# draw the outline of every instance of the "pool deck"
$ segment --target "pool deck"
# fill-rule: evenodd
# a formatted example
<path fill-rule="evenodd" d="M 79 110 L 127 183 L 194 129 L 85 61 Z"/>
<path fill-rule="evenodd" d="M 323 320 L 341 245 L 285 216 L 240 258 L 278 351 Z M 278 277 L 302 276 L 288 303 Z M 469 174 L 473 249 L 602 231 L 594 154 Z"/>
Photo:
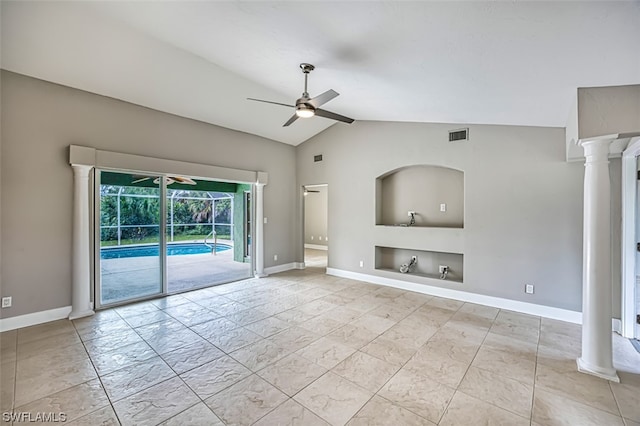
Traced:
<path fill-rule="evenodd" d="M 248 278 L 251 272 L 251 264 L 233 261 L 233 250 L 226 250 L 215 254 L 203 254 L 168 256 L 167 261 L 168 292 L 173 293 Z M 140 297 L 157 293 L 160 288 L 160 273 L 158 257 L 149 256 L 101 260 L 102 303 L 106 304 L 129 298 Z"/>

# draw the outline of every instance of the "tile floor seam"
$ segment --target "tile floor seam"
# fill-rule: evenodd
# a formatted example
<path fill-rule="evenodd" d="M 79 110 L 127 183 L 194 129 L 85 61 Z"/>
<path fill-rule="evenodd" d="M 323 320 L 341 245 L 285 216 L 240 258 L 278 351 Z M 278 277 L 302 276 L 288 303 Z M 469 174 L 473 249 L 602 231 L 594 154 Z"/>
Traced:
<path fill-rule="evenodd" d="M 98 374 L 98 373 L 93 360 L 89 354 L 83 341 L 82 343 L 93 366 L 104 392 L 115 415 L 122 426 L 123 423 L 114 405 L 116 403 L 146 390 L 156 385 L 160 384 L 178 377 L 182 382 L 189 389 L 199 398 L 201 402 L 204 402 L 195 391 L 188 386 L 188 385 L 172 367 L 166 363 L 162 357 L 157 351 L 156 349 L 149 345 L 145 338 L 138 333 L 135 328 L 131 327 L 131 328 L 156 355 L 160 359 L 172 370 L 175 376 L 165 379 L 139 390 L 132 394 L 116 400 L 112 400 L 111 396 L 107 392 L 102 379 L 103 375 Z M 110 372 L 105 375 L 124 369 L 136 364 L 134 363 L 120 369 Z M 166 419 L 158 423 L 160 424 L 169 419 Z M 121 314 L 114 310 L 119 316 Z"/>
<path fill-rule="evenodd" d="M 533 424 L 533 420 L 535 407 L 535 398 L 537 386 L 537 377 L 538 361 L 538 357 L 540 345 L 540 330 L 542 326 L 542 320 L 540 323 L 539 335 L 538 340 L 536 344 L 536 349 L 534 369 L 533 386 L 531 404 L 530 420 L 530 424 Z"/>
<path fill-rule="evenodd" d="M 424 419 L 429 422 L 433 423 L 437 425 L 441 419 L 437 422 L 432 422 L 421 414 L 419 414 L 410 408 L 399 404 L 380 394 L 376 392 L 372 398 L 376 396 L 382 398 L 392 404 L 406 410 L 419 417 L 422 419 Z M 445 411 L 446 413 L 446 408 Z"/>
<path fill-rule="evenodd" d="M 437 423 L 435 424 L 439 424 L 442 420 L 447 412 L 455 394 L 455 392 L 459 391 L 459 387 L 466 376 L 474 361 L 477 355 L 485 341 L 490 331 L 490 327 L 486 332 L 485 336 L 484 336 L 482 341 L 475 352 L 473 359 L 469 363 L 465 371 L 465 372 L 460 381 L 454 390 L 454 395 L 451 397 Z M 487 401 L 481 400 L 485 403 Z M 480 399 L 475 397 L 473 398 Z M 462 307 L 461 306 L 458 310 Z M 460 392 L 465 393 L 461 391 L 460 391 Z M 498 313 L 499 314 L 500 310 Z"/>
<path fill-rule="evenodd" d="M 611 381 L 607 381 L 608 387 L 611 393 L 612 394 L 618 410 L 618 412 L 621 418 L 623 418 L 623 421 L 626 425 L 626 422 L 624 416 L 622 415 L 622 411 L 620 405 L 620 404 L 612 387 Z"/>

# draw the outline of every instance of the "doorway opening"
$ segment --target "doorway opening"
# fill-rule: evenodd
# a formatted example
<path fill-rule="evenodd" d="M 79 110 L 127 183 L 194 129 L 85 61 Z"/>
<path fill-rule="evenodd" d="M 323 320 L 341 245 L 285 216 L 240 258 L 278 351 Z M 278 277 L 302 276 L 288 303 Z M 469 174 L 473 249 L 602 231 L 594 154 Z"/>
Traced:
<path fill-rule="evenodd" d="M 251 239 L 251 185 L 199 179 L 183 176 L 143 174 L 97 170 L 96 175 L 96 254 L 96 307 L 112 306 L 157 296 L 182 292 L 248 278 L 252 272 Z"/>
<path fill-rule="evenodd" d="M 329 240 L 328 235 L 328 184 L 303 185 L 303 212 L 304 234 L 304 262 L 306 268 L 313 268 L 322 269 L 322 273 L 326 272 L 328 261 Z"/>
<path fill-rule="evenodd" d="M 622 277 L 621 331 L 622 336 L 632 339 L 640 339 L 640 179 L 640 138 L 634 137 L 630 141 L 627 147 L 622 154 Z"/>

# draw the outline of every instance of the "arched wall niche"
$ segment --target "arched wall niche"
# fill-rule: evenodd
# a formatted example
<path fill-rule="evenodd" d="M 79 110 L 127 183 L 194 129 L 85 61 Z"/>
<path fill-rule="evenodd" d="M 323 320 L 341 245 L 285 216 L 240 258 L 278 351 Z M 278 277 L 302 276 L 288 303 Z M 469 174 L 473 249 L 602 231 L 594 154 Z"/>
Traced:
<path fill-rule="evenodd" d="M 388 172 L 376 178 L 376 225 L 393 226 L 408 226 L 411 218 L 408 212 L 415 212 L 415 227 L 426 227 L 464 228 L 464 172 L 456 169 L 434 165 L 420 164 L 401 167 Z"/>

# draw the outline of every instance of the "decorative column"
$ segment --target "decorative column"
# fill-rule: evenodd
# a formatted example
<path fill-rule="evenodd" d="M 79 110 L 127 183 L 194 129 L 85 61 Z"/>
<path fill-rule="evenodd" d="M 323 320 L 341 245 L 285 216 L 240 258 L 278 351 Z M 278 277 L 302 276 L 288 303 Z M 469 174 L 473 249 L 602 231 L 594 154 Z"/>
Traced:
<path fill-rule="evenodd" d="M 263 207 L 264 197 L 263 192 L 265 184 L 259 181 L 256 184 L 256 197 L 255 204 L 256 208 L 255 229 L 255 236 L 254 240 L 255 248 L 255 277 L 259 278 L 268 276 L 264 271 L 264 205 Z"/>
<path fill-rule="evenodd" d="M 68 319 L 75 319 L 94 314 L 91 304 L 90 295 L 90 229 L 89 214 L 90 210 L 89 191 L 89 173 L 92 167 L 85 165 L 72 164 L 74 174 L 73 221 L 72 262 L 72 309 Z"/>
<path fill-rule="evenodd" d="M 583 147 L 586 159 L 585 168 L 584 195 L 583 263 L 582 356 L 577 359 L 578 371 L 590 374 L 615 382 L 620 382 L 612 362 L 612 311 L 611 250 L 610 211 L 611 207 L 609 165 L 608 156 L 612 138 L 596 138 L 585 140 L 581 140 L 577 143 Z"/>

